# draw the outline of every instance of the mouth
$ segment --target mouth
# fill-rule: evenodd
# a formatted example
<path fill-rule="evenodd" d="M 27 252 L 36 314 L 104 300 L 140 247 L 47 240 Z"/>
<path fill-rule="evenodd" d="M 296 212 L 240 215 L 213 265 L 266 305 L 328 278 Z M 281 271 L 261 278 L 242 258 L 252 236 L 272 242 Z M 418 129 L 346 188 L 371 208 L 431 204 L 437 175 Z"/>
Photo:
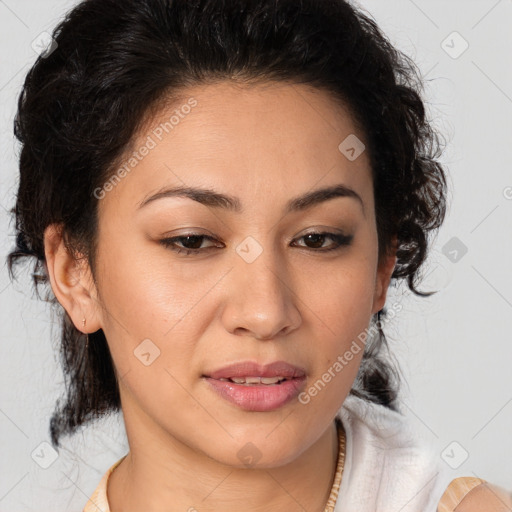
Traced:
<path fill-rule="evenodd" d="M 219 381 L 230 382 L 242 385 L 270 385 L 279 384 L 286 380 L 290 380 L 290 378 L 282 377 L 260 377 L 256 376 L 254 377 L 242 377 L 226 378 L 222 378 L 218 379 Z"/>
<path fill-rule="evenodd" d="M 306 374 L 303 368 L 281 361 L 277 361 L 266 365 L 262 365 L 252 362 L 237 363 L 202 375 L 203 379 L 208 383 L 210 389 L 230 403 L 246 411 L 263 412 L 275 410 L 287 404 L 297 397 L 306 380 Z"/>

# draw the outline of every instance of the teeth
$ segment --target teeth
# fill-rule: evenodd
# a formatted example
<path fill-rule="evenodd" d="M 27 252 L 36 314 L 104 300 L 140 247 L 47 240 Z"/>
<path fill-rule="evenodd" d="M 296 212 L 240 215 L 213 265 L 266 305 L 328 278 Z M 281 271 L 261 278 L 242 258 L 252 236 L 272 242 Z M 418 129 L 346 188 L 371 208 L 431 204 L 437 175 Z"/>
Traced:
<path fill-rule="evenodd" d="M 257 384 L 261 383 L 261 378 L 259 377 L 246 377 L 244 380 L 242 377 L 242 381 L 245 381 L 246 384 Z"/>
<path fill-rule="evenodd" d="M 232 377 L 230 380 L 237 384 L 244 384 L 248 385 L 255 384 L 262 384 L 269 385 L 276 384 L 281 381 L 286 379 L 283 377 L 247 377 L 243 378 Z M 229 380 L 229 379 L 219 379 L 222 380 Z"/>
<path fill-rule="evenodd" d="M 246 379 L 244 378 L 231 378 L 232 381 L 236 383 L 241 384 L 246 383 Z M 256 382 L 259 382 L 259 380 L 258 378 Z"/>
<path fill-rule="evenodd" d="M 261 378 L 261 383 L 266 384 L 275 384 L 281 380 L 283 378 L 277 377 L 262 378 L 264 377 Z"/>

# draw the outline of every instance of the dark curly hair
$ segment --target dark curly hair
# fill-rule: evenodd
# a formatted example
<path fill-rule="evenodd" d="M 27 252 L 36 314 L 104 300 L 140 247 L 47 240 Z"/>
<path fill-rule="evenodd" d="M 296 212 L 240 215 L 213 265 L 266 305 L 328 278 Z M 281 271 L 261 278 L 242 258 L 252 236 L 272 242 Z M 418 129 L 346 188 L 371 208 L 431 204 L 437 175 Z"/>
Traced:
<path fill-rule="evenodd" d="M 107 181 L 145 123 L 163 104 L 174 100 L 190 86 L 227 81 L 242 84 L 271 81 L 310 85 L 325 91 L 351 111 L 354 121 L 365 135 L 372 172 L 380 259 L 391 249 L 393 237 L 397 239 L 397 260 L 392 279 L 405 278 L 410 289 L 419 296 L 432 294 L 417 290 L 418 272 L 427 255 L 430 233 L 443 223 L 446 207 L 446 176 L 438 160 L 440 153 L 439 135 L 427 121 L 418 70 L 411 59 L 391 45 L 370 16 L 343 0 L 120 0 L 84 0 L 71 10 L 52 32 L 56 49 L 40 56 L 25 77 L 14 122 L 14 134 L 21 144 L 19 188 L 13 213 L 16 223 L 16 246 L 7 257 L 11 281 L 15 262 L 25 257 L 35 257 L 33 279 L 37 296 L 39 284 L 48 283 L 43 234 L 47 225 L 58 224 L 71 255 L 86 257 L 94 276 L 98 218 L 98 200 L 92 192 Z M 55 448 L 63 434 L 72 434 L 80 425 L 120 409 L 120 395 L 114 366 L 103 330 L 90 334 L 91 341 L 85 349 L 84 334 L 77 330 L 48 287 L 45 299 L 57 306 L 62 327 L 60 352 L 67 390 L 50 419 L 50 436 Z M 367 343 L 359 372 L 350 393 L 398 411 L 399 374 L 382 350 L 389 352 L 380 319 L 388 313 L 384 308 L 376 314 L 379 334 Z"/>

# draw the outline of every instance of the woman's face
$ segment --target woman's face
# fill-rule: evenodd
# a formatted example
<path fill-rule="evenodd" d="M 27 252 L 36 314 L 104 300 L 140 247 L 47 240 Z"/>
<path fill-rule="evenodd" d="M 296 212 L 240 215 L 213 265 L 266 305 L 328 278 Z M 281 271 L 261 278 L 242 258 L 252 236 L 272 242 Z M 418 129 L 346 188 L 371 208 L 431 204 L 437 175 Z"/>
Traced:
<path fill-rule="evenodd" d="M 360 340 L 373 314 L 383 307 L 394 260 L 378 267 L 378 249 L 371 174 L 367 153 L 358 145 L 364 138 L 345 111 L 323 92 L 305 86 L 278 84 L 242 89 L 223 83 L 189 89 L 182 102 L 162 111 L 138 137 L 132 149 L 139 153 L 117 177 L 99 193 L 99 238 L 97 258 L 97 319 L 107 338 L 118 375 L 125 423 L 131 445 L 150 439 L 166 440 L 186 452 L 205 455 L 225 464 L 242 467 L 250 457 L 263 468 L 289 463 L 324 434 L 346 397 L 357 373 L 364 347 Z M 257 377 L 288 377 L 282 383 L 234 383 L 230 378 Z M 189 196 L 162 192 L 180 187 L 189 191 Z M 337 193 L 316 195 L 318 190 L 339 187 Z M 273 368 L 260 368 L 278 362 Z"/>

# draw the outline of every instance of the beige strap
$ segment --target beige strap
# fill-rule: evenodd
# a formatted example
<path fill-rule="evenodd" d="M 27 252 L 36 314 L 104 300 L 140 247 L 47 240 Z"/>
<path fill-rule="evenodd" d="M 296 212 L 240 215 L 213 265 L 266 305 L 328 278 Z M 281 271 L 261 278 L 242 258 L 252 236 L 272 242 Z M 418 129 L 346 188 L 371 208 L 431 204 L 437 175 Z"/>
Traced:
<path fill-rule="evenodd" d="M 484 480 L 473 477 L 460 477 L 455 479 L 449 484 L 442 497 L 438 505 L 437 512 L 512 512 L 512 494 L 507 491 Z"/>

